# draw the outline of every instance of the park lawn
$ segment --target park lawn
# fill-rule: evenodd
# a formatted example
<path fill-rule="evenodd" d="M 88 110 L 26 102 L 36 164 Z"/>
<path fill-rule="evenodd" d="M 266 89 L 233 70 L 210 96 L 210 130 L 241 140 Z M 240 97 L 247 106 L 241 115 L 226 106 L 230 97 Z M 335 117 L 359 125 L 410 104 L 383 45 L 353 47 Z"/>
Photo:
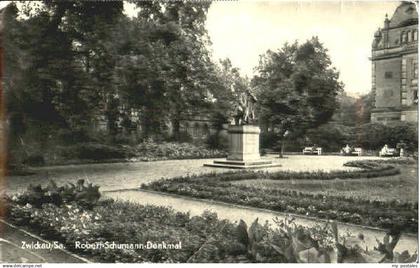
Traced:
<path fill-rule="evenodd" d="M 233 181 L 232 184 L 250 186 L 263 189 L 275 189 L 292 190 L 311 194 L 320 194 L 332 196 L 337 196 L 354 197 L 369 200 L 373 200 L 390 201 L 395 199 L 405 202 L 418 202 L 418 164 L 411 165 L 394 165 L 401 170 L 401 174 L 392 176 L 373 178 L 367 180 L 363 178 L 359 179 L 314 180 L 280 180 L 258 179 Z"/>

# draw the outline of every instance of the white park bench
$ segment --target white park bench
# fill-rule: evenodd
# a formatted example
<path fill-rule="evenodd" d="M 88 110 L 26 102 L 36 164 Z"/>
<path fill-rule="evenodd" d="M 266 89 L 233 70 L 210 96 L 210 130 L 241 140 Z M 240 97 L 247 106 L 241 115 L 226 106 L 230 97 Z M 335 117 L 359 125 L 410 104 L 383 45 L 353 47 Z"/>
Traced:
<path fill-rule="evenodd" d="M 311 147 L 305 147 L 302 152 L 303 152 L 304 156 L 306 154 L 317 155 L 321 155 L 322 153 L 322 148 L 320 147 L 315 148 Z"/>
<path fill-rule="evenodd" d="M 361 156 L 362 154 L 362 148 L 359 147 L 355 147 L 357 148 L 353 148 L 355 149 L 351 152 L 353 156 L 354 155 Z"/>

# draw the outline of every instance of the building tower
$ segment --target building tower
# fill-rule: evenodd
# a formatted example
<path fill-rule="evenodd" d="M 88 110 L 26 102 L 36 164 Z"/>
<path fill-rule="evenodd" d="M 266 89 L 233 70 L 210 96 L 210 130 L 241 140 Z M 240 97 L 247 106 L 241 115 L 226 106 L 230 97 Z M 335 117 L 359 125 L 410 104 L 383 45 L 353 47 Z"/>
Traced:
<path fill-rule="evenodd" d="M 403 121 L 416 122 L 418 117 L 418 13 L 414 3 L 406 2 L 402 2 L 395 11 L 390 20 L 386 14 L 383 28 L 378 29 L 374 35 L 372 47 L 372 91 L 375 97 L 371 117 L 371 122 L 378 122 L 386 124 L 391 121 Z"/>

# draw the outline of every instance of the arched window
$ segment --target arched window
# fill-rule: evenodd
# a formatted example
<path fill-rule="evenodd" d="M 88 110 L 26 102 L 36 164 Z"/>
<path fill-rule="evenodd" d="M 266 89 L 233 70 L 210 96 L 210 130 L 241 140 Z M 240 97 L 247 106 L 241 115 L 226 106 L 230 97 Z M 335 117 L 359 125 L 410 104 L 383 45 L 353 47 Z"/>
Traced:
<path fill-rule="evenodd" d="M 416 41 L 418 40 L 418 31 L 417 30 L 413 30 L 413 40 Z"/>
<path fill-rule="evenodd" d="M 407 38 L 408 36 L 407 41 L 408 43 L 412 42 L 412 32 L 410 31 L 407 32 Z"/>

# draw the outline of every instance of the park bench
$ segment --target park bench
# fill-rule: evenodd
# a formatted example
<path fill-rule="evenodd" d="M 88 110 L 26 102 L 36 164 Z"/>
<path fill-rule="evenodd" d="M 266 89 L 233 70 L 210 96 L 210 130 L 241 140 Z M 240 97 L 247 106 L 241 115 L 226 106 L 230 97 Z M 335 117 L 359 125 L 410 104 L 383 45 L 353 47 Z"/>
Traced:
<path fill-rule="evenodd" d="M 304 156 L 305 154 L 316 155 L 321 155 L 322 153 L 322 148 L 320 147 L 315 147 L 317 148 L 311 147 L 305 147 L 302 152 L 303 152 Z"/>
<path fill-rule="evenodd" d="M 362 148 L 357 147 L 359 148 L 354 148 L 354 150 L 350 153 L 353 155 L 361 156 L 362 154 Z"/>
<path fill-rule="evenodd" d="M 385 148 L 385 147 L 380 150 L 379 155 L 381 157 L 390 157 L 399 156 L 399 153 L 397 149 L 395 148 Z"/>
<path fill-rule="evenodd" d="M 362 154 L 362 148 L 358 147 L 356 147 L 354 148 L 347 145 L 345 146 L 347 147 L 342 148 L 340 152 L 341 155 L 348 156 L 354 156 L 352 155 L 361 156 Z"/>

